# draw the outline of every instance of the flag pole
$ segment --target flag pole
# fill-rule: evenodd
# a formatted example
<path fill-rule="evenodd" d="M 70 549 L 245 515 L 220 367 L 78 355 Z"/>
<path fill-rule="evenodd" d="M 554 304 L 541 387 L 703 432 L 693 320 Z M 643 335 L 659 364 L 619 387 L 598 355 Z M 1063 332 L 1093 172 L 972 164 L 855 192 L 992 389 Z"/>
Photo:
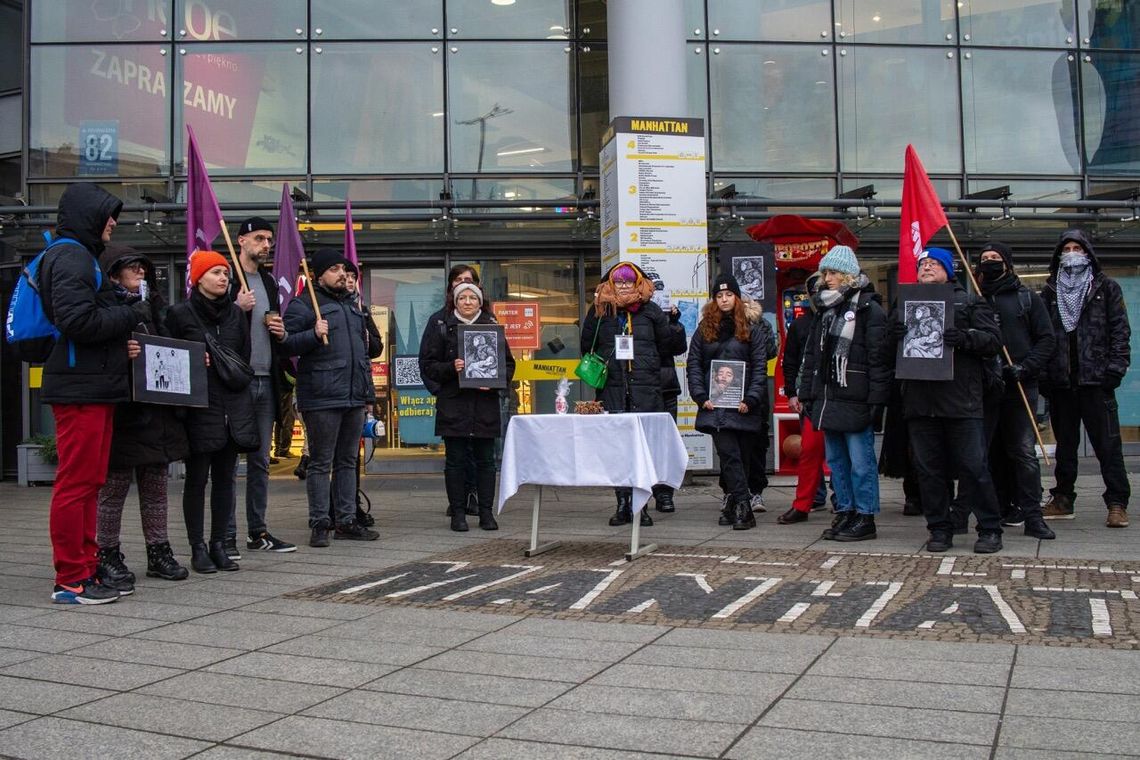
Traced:
<path fill-rule="evenodd" d="M 314 312 L 317 320 L 323 319 L 317 301 L 315 293 L 315 284 L 311 274 L 306 260 L 302 257 L 301 264 L 306 281 L 306 289 L 309 293 Z M 329 342 L 326 334 L 322 339 L 324 345 L 328 345 Z"/>
<path fill-rule="evenodd" d="M 1030 406 L 1024 388 L 1019 380 L 1015 380 L 1025 411 L 1028 417 L 1038 445 L 1041 450 L 1046 466 L 1051 466 L 1051 462 L 1045 449 L 1045 445 L 1037 425 L 1034 413 Z M 980 288 L 967 259 L 964 254 L 949 224 L 946 227 L 956 252 L 961 260 L 964 269 L 976 293 L 981 294 Z M 999 338 L 1003 355 L 1007 366 L 1012 366 L 1013 362 L 1004 341 Z"/>
<path fill-rule="evenodd" d="M 236 273 L 241 286 L 241 291 L 248 291 L 249 289 L 244 273 L 237 256 L 226 224 L 224 218 L 220 218 L 221 224 L 221 229 Z"/>

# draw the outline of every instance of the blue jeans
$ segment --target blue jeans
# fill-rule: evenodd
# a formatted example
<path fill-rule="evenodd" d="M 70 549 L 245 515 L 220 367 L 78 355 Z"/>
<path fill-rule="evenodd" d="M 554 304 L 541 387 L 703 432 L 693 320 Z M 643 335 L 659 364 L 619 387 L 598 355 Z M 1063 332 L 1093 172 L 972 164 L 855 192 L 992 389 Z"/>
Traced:
<path fill-rule="evenodd" d="M 273 380 L 267 376 L 255 376 L 249 387 L 256 423 L 260 439 L 259 451 L 246 453 L 246 487 L 245 498 L 248 535 L 255 536 L 266 529 L 266 518 L 269 478 L 269 455 L 273 441 L 272 432 L 276 411 L 273 396 Z M 235 468 L 233 495 L 227 537 L 233 538 L 237 536 L 236 508 L 236 472 Z"/>
<path fill-rule="evenodd" d="M 861 514 L 874 515 L 880 511 L 879 495 L 878 464 L 874 449 L 874 432 L 869 426 L 860 432 L 842 432 L 824 431 L 827 464 L 831 470 L 831 484 L 837 499 L 836 511 L 843 512 L 854 510 Z"/>
<path fill-rule="evenodd" d="M 310 449 L 310 457 L 306 482 L 309 511 L 309 527 L 329 526 L 330 500 L 337 526 L 355 522 L 356 502 L 356 479 L 354 473 L 366 409 L 360 406 L 341 409 L 304 411 L 304 417 Z M 330 473 L 334 473 L 335 494 L 330 492 Z"/>

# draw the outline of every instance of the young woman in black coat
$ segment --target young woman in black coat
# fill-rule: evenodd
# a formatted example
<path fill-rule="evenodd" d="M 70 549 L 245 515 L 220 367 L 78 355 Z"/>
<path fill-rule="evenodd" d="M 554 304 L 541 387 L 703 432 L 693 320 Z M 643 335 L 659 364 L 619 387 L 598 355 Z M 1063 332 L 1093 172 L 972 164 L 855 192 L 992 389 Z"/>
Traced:
<path fill-rule="evenodd" d="M 484 299 L 481 289 L 473 283 L 462 282 L 453 289 L 454 309 L 439 321 L 429 323 L 421 344 L 420 365 L 421 375 L 434 386 L 433 393 L 437 396 L 435 432 L 445 441 L 445 481 L 452 531 L 468 531 L 464 506 L 466 501 L 465 471 L 470 460 L 475 461 L 479 527 L 484 530 L 498 530 L 493 513 L 495 494 L 495 439 L 501 435 L 500 392 L 489 388 L 459 388 L 459 377 L 466 365 L 458 344 L 458 327 L 462 324 L 495 324 L 495 318 L 483 308 Z M 506 351 L 506 374 L 513 377 L 515 362 L 508 345 Z"/>
<path fill-rule="evenodd" d="M 608 413 L 665 411 L 661 374 L 661 358 L 683 352 L 683 331 L 680 345 L 675 345 L 675 335 L 664 312 L 651 300 L 655 285 L 638 266 L 627 262 L 620 262 L 611 268 L 596 289 L 593 307 L 587 311 L 580 335 L 581 351 L 583 355 L 593 350 L 608 361 L 608 374 L 605 386 L 594 394 Z M 617 510 L 609 522 L 612 527 L 632 522 L 632 488 L 616 488 Z M 632 359 L 618 359 L 616 353 L 616 342 L 619 336 L 632 336 Z M 640 512 L 640 525 L 649 526 L 654 523 L 646 509 Z"/>
<path fill-rule="evenodd" d="M 116 406 L 108 472 L 98 498 L 96 528 L 100 577 L 114 582 L 120 590 L 125 586 L 133 586 L 135 575 L 127 567 L 120 546 L 121 518 L 132 479 L 136 481 L 147 555 L 147 576 L 175 580 L 184 580 L 189 572 L 175 560 L 167 535 L 168 497 L 168 464 L 187 457 L 189 448 L 186 432 L 173 407 L 126 401 Z M 153 264 L 147 257 L 127 246 L 108 246 L 99 260 L 113 286 L 119 304 L 145 304 L 148 316 L 140 319 L 139 332 L 168 335 L 165 327 L 166 303 L 156 286 Z"/>
<path fill-rule="evenodd" d="M 765 332 L 760 325 L 749 320 L 736 279 L 730 274 L 720 274 L 713 285 L 713 298 L 703 307 L 701 320 L 691 342 L 687 362 L 687 377 L 690 395 L 698 409 L 695 426 L 697 430 L 712 435 L 720 460 L 723 487 L 727 496 L 719 522 L 723 525 L 731 524 L 734 530 L 746 530 L 756 526 L 751 506 L 747 467 L 756 435 L 762 428 L 767 409 L 767 344 Z M 714 360 L 744 362 L 744 369 L 739 402 L 731 407 L 718 406 L 714 400 L 724 394 L 716 382 L 710 383 L 709 374 Z"/>
<path fill-rule="evenodd" d="M 249 388 L 231 389 L 224 384 L 212 365 L 207 370 L 209 407 L 187 409 L 186 425 L 192 452 L 187 459 L 183 498 L 183 512 L 192 553 L 191 566 L 198 573 L 213 573 L 218 570 L 235 571 L 240 567 L 225 553 L 224 542 L 233 500 L 233 483 L 238 454 L 257 450 L 259 439 Z M 166 322 L 171 337 L 203 342 L 205 329 L 248 362 L 250 354 L 249 326 L 244 314 L 227 295 L 230 273 L 226 259 L 214 251 L 197 251 L 191 259 L 189 280 L 193 289 L 188 299 L 170 308 Z M 211 521 L 209 546 L 204 539 L 204 502 L 206 480 L 211 482 Z"/>

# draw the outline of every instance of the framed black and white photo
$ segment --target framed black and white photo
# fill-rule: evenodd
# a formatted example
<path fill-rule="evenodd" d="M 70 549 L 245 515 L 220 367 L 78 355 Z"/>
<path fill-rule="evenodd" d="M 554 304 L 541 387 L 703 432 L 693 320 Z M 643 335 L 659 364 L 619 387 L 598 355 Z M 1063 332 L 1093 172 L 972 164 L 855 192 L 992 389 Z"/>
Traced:
<path fill-rule="evenodd" d="M 507 373 L 505 332 L 503 325 L 491 324 L 478 324 L 468 325 L 460 324 L 457 329 L 458 356 L 464 360 L 464 367 L 459 376 L 459 388 L 506 388 L 509 380 Z"/>
<path fill-rule="evenodd" d="M 142 333 L 133 333 L 132 338 L 140 343 L 142 354 L 131 362 L 133 400 L 140 402 L 195 407 L 205 407 L 209 406 L 204 343 L 174 339 Z"/>
<path fill-rule="evenodd" d="M 763 303 L 765 295 L 765 259 L 761 256 L 734 256 L 731 260 L 732 273 L 739 284 L 742 294 L 759 303 Z"/>
<path fill-rule="evenodd" d="M 945 344 L 943 335 L 953 319 L 953 286 L 946 284 L 906 284 L 899 287 L 899 312 L 907 329 L 898 346 L 896 361 L 896 378 L 907 379 L 937 381 L 954 379 L 953 349 Z"/>
<path fill-rule="evenodd" d="M 710 365 L 709 382 L 709 399 L 714 407 L 723 408 L 737 409 L 744 396 L 746 364 L 742 361 L 728 360 L 712 360 Z"/>

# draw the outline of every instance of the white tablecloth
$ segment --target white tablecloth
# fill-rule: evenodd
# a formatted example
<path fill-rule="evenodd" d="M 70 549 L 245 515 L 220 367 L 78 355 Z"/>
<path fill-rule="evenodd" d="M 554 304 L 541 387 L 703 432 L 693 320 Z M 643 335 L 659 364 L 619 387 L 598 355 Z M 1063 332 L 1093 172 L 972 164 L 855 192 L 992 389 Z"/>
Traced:
<path fill-rule="evenodd" d="M 671 416 L 666 413 L 629 413 L 596 415 L 520 415 L 511 418 L 504 442 L 498 497 L 498 509 L 525 484 L 564 486 L 608 486 L 633 488 L 633 511 L 638 513 L 648 500 L 655 484 L 666 484 L 676 488 L 681 485 L 688 461 L 688 454 Z"/>

